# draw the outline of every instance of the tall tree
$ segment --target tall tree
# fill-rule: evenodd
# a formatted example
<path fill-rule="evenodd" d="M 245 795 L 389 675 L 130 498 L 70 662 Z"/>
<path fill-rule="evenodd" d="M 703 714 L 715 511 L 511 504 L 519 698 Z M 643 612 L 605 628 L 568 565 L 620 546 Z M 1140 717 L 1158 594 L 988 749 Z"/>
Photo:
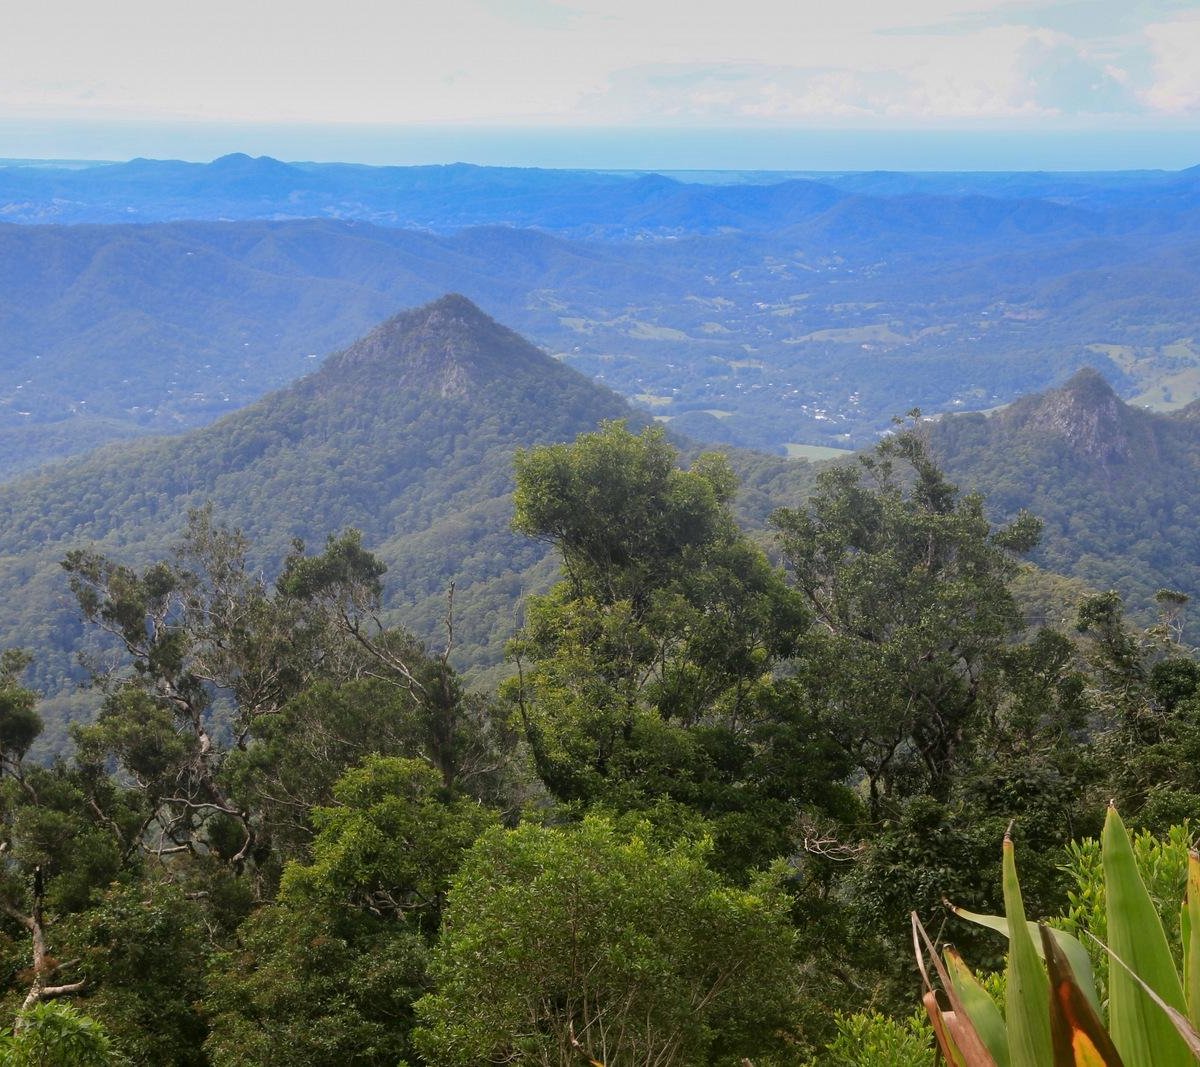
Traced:
<path fill-rule="evenodd" d="M 22 971 L 24 991 L 16 1027 L 22 1029 L 24 1015 L 38 1004 L 82 991 L 88 982 L 79 969 L 80 960 L 56 953 L 58 919 L 86 907 L 93 891 L 116 875 L 122 863 L 118 846 L 105 818 L 88 809 L 80 776 L 64 764 L 48 768 L 25 763 L 27 751 L 42 727 L 35 708 L 36 694 L 20 685 L 20 676 L 30 661 L 22 652 L 6 651 L 0 658 L 0 857 L 0 911 L 16 936 L 10 942 L 25 959 Z"/>
<path fill-rule="evenodd" d="M 790 571 L 818 626 L 813 648 L 808 649 L 806 679 L 830 733 L 866 777 L 873 808 L 878 810 L 881 797 L 894 791 L 926 791 L 945 800 L 972 722 L 996 692 L 1002 652 L 1024 625 L 1008 585 L 1017 571 L 1016 555 L 1036 545 L 1041 523 L 1024 513 L 1009 525 L 993 530 L 977 494 L 960 495 L 939 470 L 916 429 L 906 429 L 883 441 L 873 455 L 861 457 L 857 466 L 837 467 L 821 475 L 817 492 L 807 510 L 781 510 L 773 516 Z"/>
<path fill-rule="evenodd" d="M 310 862 L 287 865 L 277 901 L 252 915 L 237 932 L 238 947 L 217 956 L 210 971 L 208 1008 L 212 1015 L 212 1032 L 206 1047 L 213 1064 L 291 1064 L 316 1067 L 353 1063 L 391 1067 L 411 1053 L 412 1002 L 427 989 L 426 966 L 430 943 L 436 934 L 449 881 L 465 850 L 496 817 L 492 811 L 445 788 L 438 772 L 421 760 L 374 756 L 341 776 L 334 789 L 334 804 L 313 813 L 318 830 Z"/>
<path fill-rule="evenodd" d="M 174 560 L 136 571 L 92 551 L 72 552 L 63 563 L 84 616 L 109 635 L 117 653 L 115 668 L 96 675 L 105 697 L 97 722 L 76 732 L 80 752 L 102 787 L 105 762 L 113 758 L 141 790 L 143 818 L 126 837 L 125 848 L 207 864 L 217 857 L 232 871 L 262 871 L 277 829 L 289 847 L 305 836 L 309 808 L 329 800 L 329 789 L 341 771 L 368 753 L 381 750 L 430 759 L 448 786 L 475 785 L 481 794 L 501 790 L 509 770 L 513 738 L 490 702 L 466 693 L 449 662 L 449 650 L 433 657 L 405 631 L 384 627 L 378 616 L 384 568 L 363 546 L 356 530 L 329 539 L 324 551 L 310 557 L 298 543 L 273 586 L 250 566 L 247 539 L 218 525 L 208 509 L 195 512 Z M 376 703 L 379 736 L 368 739 L 357 716 L 341 714 L 347 685 Z"/>
<path fill-rule="evenodd" d="M 736 485 L 723 456 L 702 456 L 685 472 L 659 427 L 634 435 L 617 422 L 567 444 L 535 449 L 518 456 L 515 528 L 553 543 L 562 559 L 563 579 L 550 594 L 527 601 L 525 626 L 511 647 L 519 675 L 508 691 L 519 711 L 540 777 L 555 798 L 580 810 L 599 804 L 615 811 L 655 809 L 670 819 L 704 818 L 713 821 L 720 862 L 744 870 L 790 850 L 800 807 L 841 797 L 834 785 L 845 773 L 838 754 L 820 738 L 815 719 L 790 682 L 773 669 L 795 653 L 810 618 L 767 558 L 739 532 L 729 506 Z"/>

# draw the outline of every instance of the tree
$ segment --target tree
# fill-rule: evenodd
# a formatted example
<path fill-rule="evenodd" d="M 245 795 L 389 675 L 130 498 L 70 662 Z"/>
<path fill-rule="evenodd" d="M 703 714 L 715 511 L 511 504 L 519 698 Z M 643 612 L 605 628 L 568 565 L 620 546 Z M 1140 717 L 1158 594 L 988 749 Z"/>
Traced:
<path fill-rule="evenodd" d="M 258 911 L 238 930 L 238 948 L 216 956 L 209 978 L 212 1033 L 205 1046 L 214 1064 L 291 1064 L 318 1067 L 349 1062 L 392 1066 L 409 1053 L 413 1001 L 427 989 L 426 968 L 429 945 L 438 928 L 445 891 L 465 850 L 495 817 L 491 811 L 446 789 L 437 771 L 419 760 L 373 756 L 341 776 L 334 789 L 334 805 L 313 812 L 318 831 L 309 863 L 291 863 L 285 869 L 277 902 Z"/>
<path fill-rule="evenodd" d="M 129 1061 L 173 1067 L 198 1067 L 206 1062 L 200 1049 L 208 1029 L 199 1006 L 204 993 L 205 962 L 221 927 L 212 917 L 220 905 L 210 897 L 194 899 L 179 885 L 150 875 L 115 882 L 94 894 L 90 907 L 69 917 L 62 925 L 61 940 L 64 950 L 79 958 L 79 970 L 87 977 L 86 1002 L 88 1013 L 102 1025 L 114 1045 Z"/>
<path fill-rule="evenodd" d="M 670 583 L 690 554 L 733 534 L 733 521 L 727 507 L 737 485 L 725 459 L 715 453 L 700 458 L 692 471 L 678 470 L 677 455 L 660 427 L 651 427 L 635 437 L 622 422 L 607 422 L 597 432 L 579 435 L 577 442 L 517 451 L 515 458 L 514 530 L 553 544 L 561 556 L 564 572 L 574 597 L 590 595 L 607 604 L 625 599 L 645 608 L 647 593 Z"/>
<path fill-rule="evenodd" d="M 8 1067 L 109 1067 L 119 1062 L 105 1031 L 93 1020 L 64 1004 L 48 1002 L 36 1005 L 23 1012 L 18 1030 L 0 1032 L 0 1061 Z"/>
<path fill-rule="evenodd" d="M 781 575 L 739 531 L 728 505 L 736 485 L 723 456 L 701 456 L 687 472 L 676 467 L 677 456 L 657 427 L 633 436 L 622 424 L 609 424 L 573 443 L 535 449 L 518 455 L 515 528 L 554 544 L 563 563 L 563 579 L 550 594 L 527 601 L 525 626 L 510 647 L 519 675 L 507 692 L 519 712 L 540 778 L 554 797 L 579 812 L 598 805 L 619 813 L 634 810 L 671 820 L 706 819 L 717 839 L 717 864 L 743 873 L 791 849 L 799 810 L 806 805 L 835 806 L 846 798 L 835 786 L 846 770 L 797 690 L 774 670 L 796 652 L 810 618 Z"/>
<path fill-rule="evenodd" d="M 26 764 L 27 749 L 42 728 L 34 693 L 20 685 L 19 676 L 30 660 L 22 653 L 6 652 L 0 659 L 0 852 L 0 911 L 21 937 L 11 940 L 29 957 L 21 979 L 29 984 L 20 1007 L 22 1014 L 48 1000 L 81 992 L 88 982 L 79 972 L 80 960 L 54 952 L 57 920 L 86 908 L 94 891 L 114 877 L 121 868 L 121 854 L 110 824 L 115 820 L 89 808 L 84 775 L 62 763 L 49 768 Z M 121 788 L 113 786 L 114 809 L 120 809 Z M 18 1032 L 26 1025 L 24 1013 L 16 1022 Z"/>
<path fill-rule="evenodd" d="M 0 654 L 0 771 L 19 776 L 22 762 L 30 747 L 42 730 L 42 721 L 35 709 L 37 694 L 20 684 L 20 678 L 32 660 L 26 652 L 10 649 Z"/>
<path fill-rule="evenodd" d="M 146 816 L 127 845 L 164 856 L 207 851 L 209 842 L 231 825 L 236 831 L 224 859 L 238 872 L 254 859 L 258 834 L 253 812 L 230 794 L 221 774 L 223 748 L 214 733 L 213 698 L 224 693 L 234 706 L 230 726 L 238 745 L 244 745 L 257 719 L 272 714 L 313 675 L 323 661 L 323 633 L 306 624 L 297 603 L 270 595 L 264 580 L 247 565 L 247 542 L 241 534 L 214 526 L 210 509 L 191 513 L 189 526 L 174 563 L 158 562 L 140 573 L 89 550 L 74 550 L 62 561 L 83 616 L 111 637 L 122 655 L 119 669 L 95 674 L 107 697 L 97 725 L 78 734 L 77 742 L 96 764 L 115 756 L 146 795 Z"/>
<path fill-rule="evenodd" d="M 386 627 L 379 617 L 384 566 L 362 547 L 359 532 L 353 530 L 328 539 L 324 553 L 313 557 L 304 556 L 301 545 L 288 559 L 278 582 L 280 594 L 307 605 L 306 611 L 324 619 L 358 655 L 354 677 L 378 680 L 406 695 L 412 703 L 419 728 L 417 748 L 437 768 L 447 789 L 463 787 L 480 795 L 502 792 L 516 738 L 492 702 L 466 692 L 450 662 L 454 636 L 453 584 L 449 591 L 445 621 L 446 643 L 439 655 L 432 655 L 410 633 Z"/>
<path fill-rule="evenodd" d="M 1200 668 L 1193 651 L 1177 643 L 1174 613 L 1182 607 L 1178 594 L 1163 591 L 1164 621 L 1144 630 L 1127 623 L 1121 597 L 1114 591 L 1088 596 L 1079 606 L 1077 628 L 1084 636 L 1090 668 L 1089 695 L 1097 711 L 1095 747 L 1105 773 L 1106 796 L 1116 798 L 1134 818 L 1158 830 L 1200 815 L 1200 794 L 1191 771 L 1200 757 Z"/>
<path fill-rule="evenodd" d="M 960 495 L 934 463 L 916 429 L 907 429 L 887 439 L 857 464 L 824 471 L 808 510 L 779 510 L 774 517 L 784 554 L 796 584 L 817 621 L 817 635 L 804 657 L 806 681 L 830 733 L 866 777 L 873 810 L 879 812 L 881 798 L 893 792 L 927 791 L 945 800 L 972 723 L 996 692 L 1001 652 L 1024 626 L 1009 587 L 1017 566 L 1014 556 L 1035 546 L 1040 523 L 1024 513 L 1008 526 L 992 530 L 978 494 Z"/>
<path fill-rule="evenodd" d="M 749 889 L 736 889 L 708 867 L 704 842 L 657 846 L 643 831 L 624 836 L 603 818 L 589 817 L 576 827 L 551 829 L 528 824 L 513 831 L 491 830 L 472 848 L 451 887 L 444 935 L 434 954 L 435 991 L 418 1002 L 418 1045 L 429 1061 L 445 1065 L 503 1062 L 515 1064 L 573 1065 L 590 1060 L 634 1064 L 729 1064 L 786 1046 L 795 980 L 787 899 L 769 876 L 761 876 Z"/>
<path fill-rule="evenodd" d="M 337 715 L 338 689 L 349 685 L 388 705 L 392 728 L 397 717 L 407 719 L 407 754 L 431 759 L 447 785 L 469 784 L 481 794 L 503 790 L 514 740 L 491 703 L 465 692 L 449 662 L 449 644 L 442 656 L 431 656 L 409 633 L 384 627 L 378 616 L 384 566 L 363 548 L 357 531 L 330 538 L 323 552 L 310 557 L 297 542 L 274 586 L 251 568 L 246 538 L 215 523 L 210 508 L 194 512 L 174 559 L 137 571 L 90 551 L 74 551 L 63 562 L 83 615 L 117 642 L 117 668 L 97 675 L 105 699 L 96 723 L 74 732 L 79 751 L 99 789 L 107 762 L 114 759 L 142 793 L 142 817 L 124 838 L 125 850 L 152 854 L 160 861 L 187 857 L 194 865 L 218 858 L 233 872 L 253 871 L 267 894 L 275 869 L 270 863 L 273 831 L 279 829 L 288 848 L 304 837 L 309 807 L 329 800 L 328 789 L 342 770 L 386 741 L 391 729 L 364 751 L 362 728 L 355 718 Z M 322 758 L 303 766 L 305 744 L 320 739 Z M 288 741 L 286 728 L 314 731 Z"/>

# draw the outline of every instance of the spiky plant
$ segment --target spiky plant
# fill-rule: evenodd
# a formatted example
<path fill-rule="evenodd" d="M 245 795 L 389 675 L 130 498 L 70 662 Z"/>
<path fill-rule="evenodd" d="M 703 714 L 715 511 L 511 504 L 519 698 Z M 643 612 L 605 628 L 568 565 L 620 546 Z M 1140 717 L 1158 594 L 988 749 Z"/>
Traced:
<path fill-rule="evenodd" d="M 912 916 L 914 942 L 926 989 L 924 1000 L 943 1056 L 955 1067 L 1191 1067 L 1200 1057 L 1200 854 L 1190 852 L 1186 893 L 1181 918 L 1183 975 L 1177 970 L 1163 926 L 1137 868 L 1128 833 L 1114 806 L 1110 806 L 1101 839 L 1108 945 L 1104 946 L 1111 958 L 1107 1028 L 1097 998 L 1087 951 L 1073 935 L 1026 920 L 1012 841 L 1007 835 L 1003 849 L 1004 917 L 978 915 L 955 908 L 959 916 L 999 931 L 1010 938 L 1003 1011 L 953 949 L 939 956 L 915 912 Z M 929 974 L 931 965 L 941 982 L 935 990 Z"/>

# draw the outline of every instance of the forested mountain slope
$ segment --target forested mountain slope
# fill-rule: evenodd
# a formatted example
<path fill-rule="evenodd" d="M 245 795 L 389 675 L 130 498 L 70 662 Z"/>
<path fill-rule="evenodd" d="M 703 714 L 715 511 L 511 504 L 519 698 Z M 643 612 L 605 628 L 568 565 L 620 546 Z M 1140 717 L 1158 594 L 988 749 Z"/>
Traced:
<path fill-rule="evenodd" d="M 392 618 L 428 637 L 439 637 L 449 583 L 456 583 L 456 660 L 468 667 L 498 663 L 523 591 L 546 583 L 553 569 L 543 565 L 545 546 L 510 532 L 513 453 L 519 447 L 570 440 L 605 419 L 638 416 L 615 394 L 583 377 L 492 320 L 462 296 L 449 296 L 391 319 L 354 344 L 328 358 L 317 372 L 245 409 L 185 435 L 116 445 L 0 487 L 0 587 L 7 608 L 0 631 L 0 647 L 36 648 L 39 685 L 55 689 L 68 669 L 82 629 L 57 563 L 72 548 L 93 544 L 134 564 L 164 556 L 191 509 L 212 502 L 217 521 L 242 528 L 256 546 L 256 562 L 271 574 L 295 537 L 319 546 L 327 536 L 352 525 L 391 568 L 387 584 Z M 797 502 L 812 479 L 809 465 L 746 455 L 737 464 L 747 475 L 747 511 L 760 522 L 772 505 Z"/>
<path fill-rule="evenodd" d="M 1011 515 L 1024 506 L 1045 520 L 1044 539 L 1032 557 L 1048 569 L 1077 577 L 1096 589 L 1116 588 L 1139 611 L 1149 611 L 1156 590 L 1166 587 L 1200 597 L 1200 405 L 1193 404 L 1171 413 L 1155 413 L 1123 402 L 1099 373 L 1089 369 L 1079 372 L 1060 388 L 1023 398 L 993 415 L 961 415 L 938 420 L 931 432 L 935 452 L 961 487 L 981 489 L 995 515 Z"/>

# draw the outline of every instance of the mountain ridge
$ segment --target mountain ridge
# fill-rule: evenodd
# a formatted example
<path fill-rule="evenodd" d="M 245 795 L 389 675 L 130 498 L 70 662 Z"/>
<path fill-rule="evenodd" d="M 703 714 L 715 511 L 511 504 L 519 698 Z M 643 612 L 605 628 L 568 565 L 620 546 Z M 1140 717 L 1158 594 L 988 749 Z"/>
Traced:
<path fill-rule="evenodd" d="M 1086 368 L 1055 389 L 1024 397 L 992 415 L 964 414 L 941 417 L 929 430 L 933 452 L 959 486 L 982 492 L 994 517 L 1010 518 L 1023 508 L 1044 519 L 1043 541 L 1031 558 L 1043 568 L 1078 579 L 1095 589 L 1117 589 L 1143 623 L 1153 618 L 1155 591 L 1172 587 L 1200 599 L 1200 404 L 1169 413 L 1149 411 L 1122 401 L 1101 374 Z"/>
<path fill-rule="evenodd" d="M 255 546 L 254 564 L 269 574 L 297 536 L 310 544 L 352 525 L 389 566 L 387 619 L 434 639 L 444 616 L 446 587 L 456 584 L 456 645 L 462 664 L 485 670 L 498 664 L 522 596 L 549 583 L 554 570 L 543 546 L 510 530 L 513 451 L 572 438 L 609 417 L 647 424 L 626 402 L 502 326 L 461 295 L 450 294 L 387 319 L 359 340 L 330 355 L 314 373 L 236 413 L 182 436 L 117 445 L 0 487 L 0 592 L 10 611 L 0 630 L 0 646 L 34 646 L 36 682 L 59 693 L 83 633 L 57 564 L 69 549 L 90 545 L 136 567 L 163 557 L 182 530 L 189 509 L 212 502 L 219 521 L 242 528 Z M 949 416 L 930 426 L 931 447 L 958 484 L 986 492 L 990 509 L 1003 519 L 1025 506 L 1046 519 L 1046 537 L 1035 562 L 1099 588 L 1117 587 L 1135 607 L 1149 603 L 1158 585 L 1200 592 L 1200 488 L 1200 422 L 1190 414 L 1160 415 L 1131 409 L 1096 372 L 1084 371 L 1061 386 L 992 415 Z M 778 505 L 802 506 L 816 469 L 803 461 L 733 453 L 743 485 L 739 506 L 756 527 Z M 1134 429 L 1118 456 L 1103 452 L 1108 418 Z M 65 718 L 89 712 L 81 698 L 58 697 L 56 734 L 61 739 Z M 1145 432 L 1156 441 L 1153 456 L 1138 444 Z"/>
<path fill-rule="evenodd" d="M 472 387 L 482 387 L 511 371 L 536 373 L 545 369 L 547 357 L 515 332 L 491 319 L 464 295 L 451 292 L 423 306 L 398 313 L 343 350 L 328 356 L 307 387 L 319 392 L 324 384 L 346 373 L 365 373 L 382 383 L 431 389 L 443 396 L 466 396 Z"/>
<path fill-rule="evenodd" d="M 33 677 L 42 689 L 59 693 L 82 632 L 57 563 L 69 550 L 90 545 L 138 567 L 163 557 L 181 534 L 190 509 L 212 503 L 218 521 L 242 529 L 254 546 L 254 564 L 271 573 L 296 537 L 314 545 L 352 525 L 391 567 L 388 607 L 393 617 L 432 638 L 444 609 L 445 585 L 456 579 L 460 619 L 455 642 L 466 657 L 494 664 L 515 620 L 472 609 L 473 602 L 491 602 L 490 583 L 520 588 L 547 550 L 509 530 L 512 455 L 517 448 L 571 439 L 606 418 L 638 418 L 620 396 L 584 377 L 495 322 L 462 296 L 449 296 L 391 318 L 361 341 L 331 355 L 313 374 L 209 425 L 178 436 L 117 444 L 0 486 L 0 587 L 9 610 L 0 627 L 0 647 L 31 647 L 39 654 Z M 407 541 L 437 527 L 441 535 L 420 540 L 421 573 L 409 573 L 404 562 Z"/>
<path fill-rule="evenodd" d="M 1140 395 L 1165 407 L 1184 405 L 1200 392 L 1200 327 L 1194 295 L 1200 280 L 1200 239 L 1178 219 L 1164 230 L 1115 234 L 1099 208 L 1016 197 L 866 196 L 814 182 L 719 187 L 655 180 L 450 168 L 409 180 L 416 202 L 453 216 L 453 235 L 340 219 L 65 226 L 0 226 L 0 366 L 0 478 L 110 437 L 186 430 L 252 401 L 312 368 L 316 355 L 347 344 L 399 308 L 457 290 L 581 370 L 691 432 L 781 454 L 796 446 L 866 447 L 897 412 L 917 406 L 928 412 L 990 408 L 1052 383 L 1089 360 L 1101 364 L 1124 395 Z M 655 239 L 568 240 L 563 233 L 616 209 L 641 234 L 650 210 L 668 228 Z M 541 219 L 544 230 L 468 226 L 471 180 L 493 198 L 480 218 Z M 624 206 L 598 200 L 600 189 L 621 191 Z M 325 182 L 330 171 L 283 164 Z M 258 163 L 237 158 L 226 163 L 231 174 Z M 314 203 L 301 202 L 291 214 L 319 214 Z M 1153 205 L 1171 223 L 1176 207 Z M 365 183 L 391 180 L 370 171 Z"/>

